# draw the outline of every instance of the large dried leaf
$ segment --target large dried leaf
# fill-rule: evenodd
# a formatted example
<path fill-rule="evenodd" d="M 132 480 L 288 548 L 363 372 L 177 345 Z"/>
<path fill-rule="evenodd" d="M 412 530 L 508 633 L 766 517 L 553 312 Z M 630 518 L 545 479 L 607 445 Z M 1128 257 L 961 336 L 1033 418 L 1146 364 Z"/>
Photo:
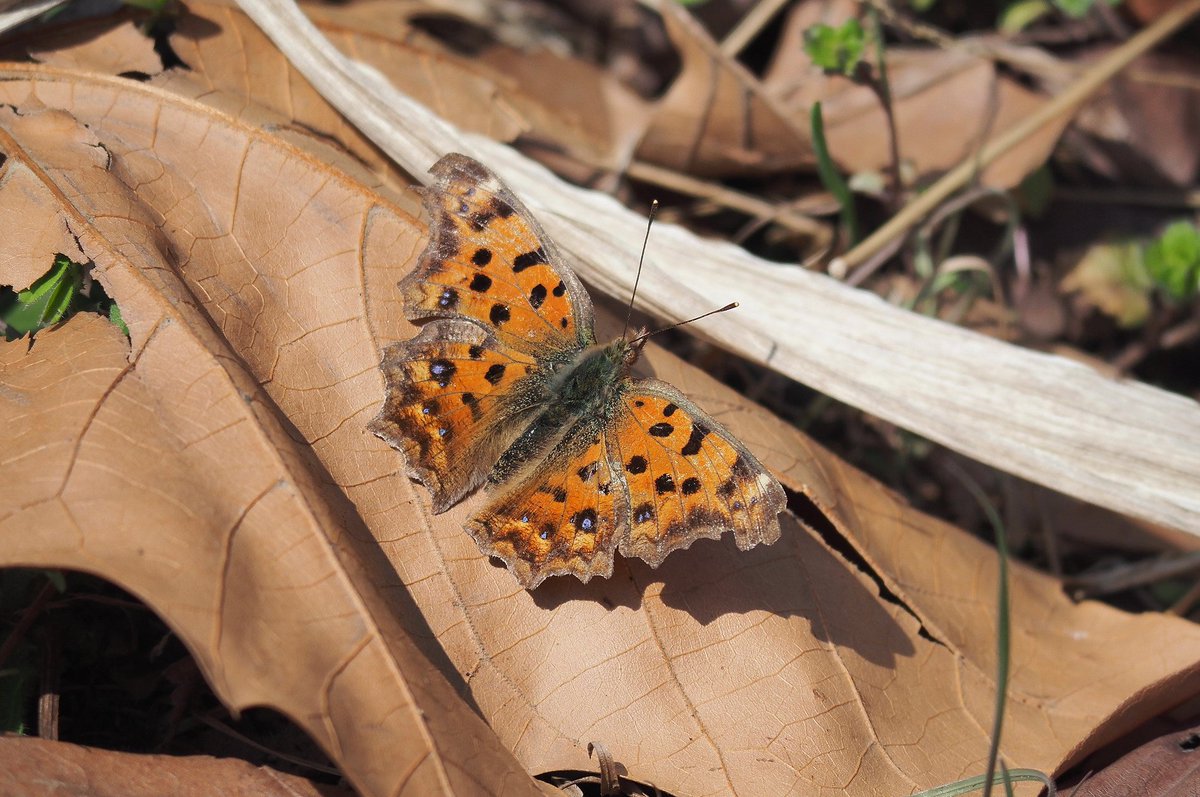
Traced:
<path fill-rule="evenodd" d="M 361 292 L 332 294 L 328 274 L 391 268 L 384 247 L 415 247 L 420 232 L 409 217 L 313 159 L 229 118 L 125 80 L 96 81 L 76 95 L 101 134 L 98 138 L 63 111 L 0 110 L 0 147 L 5 155 L 0 204 L 5 219 L 54 220 L 77 244 L 65 250 L 96 263 L 95 274 L 123 309 L 133 346 L 106 320 L 84 314 L 26 344 L 3 346 L 3 416 L 10 443 L 0 479 L 0 553 L 3 563 L 87 569 L 116 582 L 153 605 L 187 643 L 217 694 L 232 708 L 271 704 L 303 726 L 341 765 L 363 794 L 431 793 L 473 789 L 485 773 L 495 793 L 533 793 L 537 790 L 397 622 L 400 613 L 369 588 L 361 558 L 376 555 L 342 493 L 329 487 L 327 476 L 259 383 L 306 396 L 328 383 L 379 382 L 375 374 L 345 370 L 339 354 L 356 345 L 367 362 L 375 357 L 361 309 Z M 23 79 L 5 81 L 5 98 L 71 104 L 78 80 Z M 288 309 L 268 323 L 289 344 L 271 349 L 229 347 L 260 335 L 259 299 L 283 300 Z M 14 253 L 6 238 L 7 257 L 46 263 L 58 247 Z M 243 362 L 271 374 L 260 380 L 248 373 Z M 346 418 L 358 408 L 325 406 Z"/>
<path fill-rule="evenodd" d="M 370 795 L 391 791 L 399 774 L 421 762 L 442 780 L 406 782 L 418 788 L 520 788 L 511 763 L 428 662 L 464 688 L 504 745 L 530 771 L 589 767 L 585 742 L 603 740 L 634 776 L 681 794 L 902 793 L 983 770 L 993 692 L 995 557 L 990 549 L 908 508 L 893 495 L 696 371 L 654 351 L 649 363 L 737 432 L 802 498 L 805 516 L 832 535 L 853 540 L 902 604 L 881 597 L 875 582 L 792 518 L 777 545 L 738 553 L 730 541 L 699 543 L 658 569 L 622 561 L 608 582 L 555 579 L 530 595 L 480 554 L 460 525 L 479 498 L 432 517 L 426 492 L 406 479 L 398 455 L 363 430 L 382 398 L 381 347 L 414 331 L 400 314 L 394 285 L 420 252 L 419 230 L 398 206 L 325 163 L 318 152 L 251 125 L 201 84 L 207 105 L 151 86 L 42 67 L 9 67 L 0 77 L 0 101 L 16 107 L 31 101 L 68 112 L 5 111 L 3 200 L 29 218 L 57 218 L 66 232 L 24 256 L 36 261 L 74 240 L 131 322 L 132 352 L 106 321 L 79 316 L 33 343 L 5 347 L 4 421 L 18 433 L 2 477 L 8 514 L 0 516 L 0 563 L 84 568 L 99 572 L 142 596 L 183 635 L 217 690 L 231 705 L 270 704 L 295 717 Z M 1016 643 L 1005 750 L 1011 763 L 1054 769 L 1088 739 L 1098 740 L 1197 691 L 1191 668 L 1200 655 L 1200 632 L 1184 621 L 1069 603 L 1050 578 L 1018 567 L 1012 584 Z M 1128 649 L 1160 651 L 1131 661 Z"/>
<path fill-rule="evenodd" d="M 0 793 L 28 797 L 61 797 L 68 794 L 83 797 L 218 797 L 353 797 L 348 789 L 315 784 L 297 776 L 251 765 L 239 759 L 195 756 L 136 755 L 109 751 L 35 738 L 0 737 Z"/>

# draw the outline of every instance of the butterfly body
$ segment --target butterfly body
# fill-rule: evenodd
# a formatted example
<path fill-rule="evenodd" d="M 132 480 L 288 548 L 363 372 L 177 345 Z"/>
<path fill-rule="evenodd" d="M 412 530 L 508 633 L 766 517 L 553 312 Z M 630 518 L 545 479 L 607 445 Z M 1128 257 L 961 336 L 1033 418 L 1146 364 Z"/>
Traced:
<path fill-rule="evenodd" d="M 603 429 L 613 415 L 620 390 L 629 384 L 629 372 L 642 347 L 642 342 L 631 343 L 623 339 L 618 339 L 607 345 L 594 345 L 581 350 L 575 359 L 569 362 L 552 364 L 547 373 L 534 373 L 527 378 L 542 381 L 545 385 L 539 413 L 522 433 L 500 456 L 487 479 L 489 485 L 500 485 L 511 479 L 526 463 L 536 462 L 555 441 L 571 435 L 572 427 L 582 421 Z"/>
<path fill-rule="evenodd" d="M 548 576 L 571 573 L 583 580 L 611 574 L 615 549 L 656 566 L 672 551 L 732 530 L 740 548 L 777 539 L 784 498 L 781 487 L 737 440 L 669 384 L 629 375 L 645 343 L 640 334 L 597 345 L 589 296 L 530 214 L 487 168 L 462 155 L 448 155 L 430 170 L 439 179 L 424 194 L 431 217 L 431 239 L 416 268 L 400 285 L 409 318 L 432 318 L 414 339 L 389 347 L 382 365 L 389 393 L 371 429 L 407 455 L 411 474 L 432 490 L 434 512 L 444 511 L 482 483 L 488 486 L 488 501 L 465 526 L 484 552 L 502 558 L 521 583 L 530 590 Z"/>

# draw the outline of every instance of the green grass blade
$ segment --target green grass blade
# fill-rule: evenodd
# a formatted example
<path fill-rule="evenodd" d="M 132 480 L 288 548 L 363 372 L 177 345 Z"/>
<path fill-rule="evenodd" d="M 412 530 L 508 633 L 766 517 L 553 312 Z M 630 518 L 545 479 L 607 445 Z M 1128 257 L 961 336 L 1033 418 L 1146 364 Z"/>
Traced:
<path fill-rule="evenodd" d="M 859 240 L 858 224 L 853 197 L 848 186 L 832 160 L 824 133 L 822 108 L 820 102 L 815 102 L 810 112 L 813 146 L 817 161 L 818 174 L 823 185 L 838 201 L 843 225 L 847 230 L 852 246 Z"/>

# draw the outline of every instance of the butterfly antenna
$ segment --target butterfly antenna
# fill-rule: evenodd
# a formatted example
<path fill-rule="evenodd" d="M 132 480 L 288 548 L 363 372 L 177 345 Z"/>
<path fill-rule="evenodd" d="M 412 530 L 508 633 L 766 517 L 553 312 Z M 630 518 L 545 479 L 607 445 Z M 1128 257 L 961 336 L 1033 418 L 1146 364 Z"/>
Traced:
<path fill-rule="evenodd" d="M 644 340 L 650 337 L 686 324 L 692 323 L 712 315 L 734 309 L 740 306 L 738 302 L 733 302 L 725 306 L 705 313 L 701 315 L 684 321 L 678 322 L 656 330 L 642 334 L 636 338 L 631 343 Z"/>
<path fill-rule="evenodd" d="M 633 289 L 629 303 L 625 325 L 621 337 L 622 341 L 627 334 L 632 315 L 633 308 L 644 260 L 650 230 L 659 205 L 658 200 L 654 199 L 651 203 L 649 211 L 646 230 L 640 255 Z"/>

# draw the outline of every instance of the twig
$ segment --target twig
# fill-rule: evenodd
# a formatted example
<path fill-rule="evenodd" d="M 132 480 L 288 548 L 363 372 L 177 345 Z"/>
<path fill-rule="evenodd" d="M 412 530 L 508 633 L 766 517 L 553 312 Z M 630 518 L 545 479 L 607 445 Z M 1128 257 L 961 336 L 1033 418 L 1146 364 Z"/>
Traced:
<path fill-rule="evenodd" d="M 46 606 L 57 590 L 53 582 L 47 580 L 42 589 L 23 613 L 20 619 L 9 635 L 0 646 L 0 667 L 2 667 L 17 646 L 25 637 L 34 621 Z"/>
<path fill-rule="evenodd" d="M 1200 551 L 1194 551 L 1167 559 L 1156 559 L 1119 565 L 1104 572 L 1066 578 L 1065 583 L 1067 587 L 1083 593 L 1088 596 L 1096 596 L 1118 592 L 1168 579 L 1191 574 L 1200 570 Z"/>
<path fill-rule="evenodd" d="M 1200 581 L 1198 581 L 1188 589 L 1186 593 L 1165 610 L 1166 613 L 1178 616 L 1186 616 L 1191 612 L 1200 601 Z"/>
<path fill-rule="evenodd" d="M 60 658 L 62 642 L 61 633 L 51 615 L 51 621 L 48 625 L 43 655 L 41 679 L 37 708 L 39 737 L 50 740 L 59 740 L 60 710 Z"/>
<path fill-rule="evenodd" d="M 215 730 L 252 748 L 286 762 L 318 772 L 339 777 L 343 774 L 340 770 L 270 748 L 240 733 L 228 725 L 214 718 L 198 713 L 195 718 Z"/>
<path fill-rule="evenodd" d="M 886 63 L 883 25 L 879 11 L 873 8 L 870 13 L 875 41 L 876 57 L 875 74 L 867 73 L 866 82 L 877 98 L 882 108 L 887 126 L 890 164 L 888 169 L 891 183 L 888 199 L 889 210 L 894 211 L 904 200 L 905 188 L 903 180 L 898 126 L 896 122 L 892 96 Z"/>
<path fill-rule="evenodd" d="M 629 177 L 688 195 L 705 199 L 723 207 L 736 210 L 752 217 L 766 219 L 797 233 L 819 240 L 829 236 L 826 226 L 820 222 L 786 208 L 728 188 L 719 184 L 695 178 L 682 173 L 644 162 L 634 161 L 625 170 Z"/>
<path fill-rule="evenodd" d="M 720 44 L 720 51 L 730 57 L 735 57 L 790 0 L 760 0 L 750 11 L 746 13 Z"/>
<path fill-rule="evenodd" d="M 927 214 L 969 181 L 976 171 L 989 165 L 1050 123 L 1062 116 L 1073 112 L 1118 72 L 1187 23 L 1200 9 L 1200 0 L 1186 0 L 1159 17 L 1156 21 L 1097 63 L 1078 80 L 1039 110 L 989 142 L 978 155 L 968 157 L 842 258 L 850 269 L 864 262 L 891 240 L 904 235 Z"/>
<path fill-rule="evenodd" d="M 1054 192 L 1054 199 L 1083 203 L 1122 205 L 1132 205 L 1150 207 L 1200 209 L 1200 190 L 1140 189 L 1100 189 L 1073 187 L 1055 187 Z"/>

